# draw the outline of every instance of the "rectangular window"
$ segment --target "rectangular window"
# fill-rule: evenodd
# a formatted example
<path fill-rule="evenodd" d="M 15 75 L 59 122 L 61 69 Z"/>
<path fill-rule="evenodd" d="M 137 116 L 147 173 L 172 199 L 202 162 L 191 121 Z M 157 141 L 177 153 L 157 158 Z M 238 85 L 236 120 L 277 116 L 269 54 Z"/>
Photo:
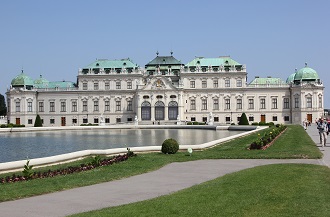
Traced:
<path fill-rule="evenodd" d="M 87 118 L 83 118 L 83 122 L 84 124 L 88 123 L 88 119 Z"/>
<path fill-rule="evenodd" d="M 195 81 L 190 81 L 190 88 L 195 88 Z"/>
<path fill-rule="evenodd" d="M 121 101 L 116 101 L 116 111 L 121 111 Z"/>
<path fill-rule="evenodd" d="M 121 118 L 116 118 L 116 123 L 120 123 L 121 122 Z"/>
<path fill-rule="evenodd" d="M 55 124 L 55 119 L 50 119 L 50 124 Z"/>
<path fill-rule="evenodd" d="M 196 118 L 195 117 L 191 117 L 191 121 L 194 121 L 192 122 L 196 121 Z"/>
<path fill-rule="evenodd" d="M 98 90 L 99 88 L 99 83 L 98 82 L 94 82 L 94 90 Z"/>
<path fill-rule="evenodd" d="M 277 121 L 277 116 L 273 116 L 272 119 L 272 121 Z"/>
<path fill-rule="evenodd" d="M 294 98 L 295 102 L 295 108 L 299 108 L 299 98 L 297 97 Z"/>
<path fill-rule="evenodd" d="M 284 116 L 284 121 L 289 121 L 290 120 L 289 116 Z"/>
<path fill-rule="evenodd" d="M 202 82 L 202 88 L 207 88 L 207 82 L 208 81 L 204 80 Z"/>
<path fill-rule="evenodd" d="M 20 112 L 20 102 L 16 102 L 16 112 Z"/>
<path fill-rule="evenodd" d="M 94 124 L 97 124 L 99 119 L 98 118 L 94 118 Z"/>
<path fill-rule="evenodd" d="M 99 111 L 99 101 L 95 100 L 97 101 L 94 101 L 94 111 Z"/>
<path fill-rule="evenodd" d="M 319 108 L 322 108 L 323 107 L 322 98 L 320 95 L 319 100 Z"/>
<path fill-rule="evenodd" d="M 130 117 L 128 117 L 127 120 L 127 122 L 132 122 L 134 120 Z"/>
<path fill-rule="evenodd" d="M 207 99 L 202 99 L 202 110 L 207 110 Z"/>
<path fill-rule="evenodd" d="M 265 99 L 260 99 L 260 109 L 266 109 L 266 106 Z"/>
<path fill-rule="evenodd" d="M 87 82 L 84 82 L 83 85 L 83 90 L 87 90 L 88 89 Z"/>
<path fill-rule="evenodd" d="M 66 112 L 66 102 L 61 102 L 61 112 Z"/>
<path fill-rule="evenodd" d="M 105 123 L 110 123 L 110 118 L 105 118 Z"/>
<path fill-rule="evenodd" d="M 254 99 L 248 99 L 248 108 L 250 109 L 254 109 Z"/>
<path fill-rule="evenodd" d="M 230 99 L 225 99 L 225 109 L 228 109 L 226 110 L 230 109 Z"/>
<path fill-rule="evenodd" d="M 213 99 L 213 110 L 219 110 L 219 99 Z"/>
<path fill-rule="evenodd" d="M 72 124 L 77 124 L 77 119 L 73 118 L 75 119 L 72 119 Z"/>
<path fill-rule="evenodd" d="M 227 122 L 231 122 L 231 118 L 229 117 L 225 117 L 225 121 Z"/>
<path fill-rule="evenodd" d="M 32 124 L 33 122 L 33 120 L 32 119 L 28 119 L 28 124 Z"/>
<path fill-rule="evenodd" d="M 236 86 L 238 87 L 242 87 L 242 81 L 243 80 L 239 79 L 237 80 L 236 81 Z"/>
<path fill-rule="evenodd" d="M 132 103 L 131 99 L 130 101 L 127 101 L 127 111 L 133 111 Z"/>
<path fill-rule="evenodd" d="M 77 112 L 77 101 L 72 101 L 72 112 Z"/>
<path fill-rule="evenodd" d="M 214 117 L 214 122 L 219 122 L 219 117 Z"/>
<path fill-rule="evenodd" d="M 28 102 L 28 112 L 32 112 L 32 102 Z"/>
<path fill-rule="evenodd" d="M 218 88 L 218 79 L 214 80 L 213 81 L 213 86 L 214 88 Z"/>
<path fill-rule="evenodd" d="M 272 98 L 272 109 L 277 109 L 277 98 Z"/>
<path fill-rule="evenodd" d="M 105 83 L 105 90 L 109 90 L 110 88 L 110 83 L 111 82 L 107 81 Z"/>
<path fill-rule="evenodd" d="M 242 99 L 237 99 L 237 109 L 242 109 Z"/>
<path fill-rule="evenodd" d="M 88 108 L 87 101 L 83 101 L 83 111 L 88 111 Z"/>
<path fill-rule="evenodd" d="M 254 121 L 254 117 L 253 116 L 249 116 L 249 121 Z"/>
<path fill-rule="evenodd" d="M 127 89 L 132 89 L 132 81 L 127 81 Z"/>
<path fill-rule="evenodd" d="M 190 102 L 190 110 L 196 110 L 196 104 L 195 99 L 192 99 Z"/>
<path fill-rule="evenodd" d="M 39 112 L 44 112 L 44 102 L 40 102 L 38 103 L 39 105 Z"/>
<path fill-rule="evenodd" d="M 311 97 L 307 97 L 306 100 L 306 108 L 312 108 L 312 98 Z"/>
<path fill-rule="evenodd" d="M 284 100 L 283 107 L 285 109 L 289 109 L 289 98 L 284 98 L 283 102 Z"/>
<path fill-rule="evenodd" d="M 105 101 L 105 111 L 110 111 L 110 101 L 106 100 L 108 101 Z"/>
<path fill-rule="evenodd" d="M 230 79 L 225 79 L 225 87 L 230 87 Z"/>
<path fill-rule="evenodd" d="M 121 89 L 121 81 L 116 81 L 116 89 Z"/>
<path fill-rule="evenodd" d="M 50 112 L 55 112 L 55 102 L 50 102 Z"/>

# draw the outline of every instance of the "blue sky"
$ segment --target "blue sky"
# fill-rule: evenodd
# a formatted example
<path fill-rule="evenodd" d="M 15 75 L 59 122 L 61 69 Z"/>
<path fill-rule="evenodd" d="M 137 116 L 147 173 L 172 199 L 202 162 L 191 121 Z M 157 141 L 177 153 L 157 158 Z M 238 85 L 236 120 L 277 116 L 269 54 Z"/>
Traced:
<path fill-rule="evenodd" d="M 1 29 L 0 44 L 0 70 L 1 74 L 0 85 L 0 93 L 4 95 L 12 79 L 21 72 L 22 67 L 25 73 L 35 79 L 41 74 L 50 81 L 66 80 L 76 82 L 77 70 L 89 64 L 97 58 L 112 59 L 130 58 L 139 65 L 143 66 L 155 57 L 157 51 L 162 55 L 170 55 L 171 49 L 175 57 L 186 64 L 196 56 L 213 57 L 228 55 L 240 63 L 246 64 L 248 73 L 248 83 L 256 76 L 267 77 L 265 76 L 279 77 L 285 80 L 296 68 L 301 69 L 307 61 L 309 66 L 317 71 L 325 86 L 325 107 L 330 109 L 330 98 L 327 90 L 330 86 L 329 65 L 330 37 L 330 0 L 288 0 L 266 1 L 259 0 L 203 1 L 181 1 L 177 0 L 157 1 L 137 1 L 129 0 L 123 1 L 87 0 L 83 1 L 71 0 L 43 1 L 39 0 L 23 1 L 12 0 L 1 2 L 0 24 Z"/>

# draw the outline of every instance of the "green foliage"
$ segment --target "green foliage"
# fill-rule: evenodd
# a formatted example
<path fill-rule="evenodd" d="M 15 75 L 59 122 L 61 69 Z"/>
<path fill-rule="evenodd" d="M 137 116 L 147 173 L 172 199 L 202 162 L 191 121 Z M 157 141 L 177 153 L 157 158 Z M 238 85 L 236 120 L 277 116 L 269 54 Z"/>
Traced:
<path fill-rule="evenodd" d="M 42 127 L 42 121 L 39 115 L 37 115 L 35 121 L 34 127 Z"/>
<path fill-rule="evenodd" d="M 245 113 L 243 112 L 240 118 L 240 120 L 238 124 L 239 125 L 249 125 L 249 122 Z"/>
<path fill-rule="evenodd" d="M 28 164 L 30 163 L 29 162 L 31 161 L 27 160 L 27 162 L 24 166 L 24 168 L 22 172 L 24 176 L 26 179 L 30 179 L 32 177 L 33 173 L 32 168 L 33 170 L 33 166 Z"/>
<path fill-rule="evenodd" d="M 0 127 L 1 128 L 12 128 L 25 127 L 25 125 L 16 124 L 10 123 L 8 124 L 2 124 Z"/>
<path fill-rule="evenodd" d="M 162 147 L 161 149 L 162 153 L 167 154 L 175 154 L 179 149 L 179 144 L 175 139 L 171 138 L 169 139 L 167 139 L 163 142 Z"/>
<path fill-rule="evenodd" d="M 93 157 L 92 160 L 91 164 L 95 167 L 96 167 L 100 166 L 101 162 L 101 158 L 100 155 L 97 155 Z"/>
<path fill-rule="evenodd" d="M 258 126 L 260 124 L 258 122 L 254 122 L 250 125 Z"/>
<path fill-rule="evenodd" d="M 6 116 L 7 110 L 4 96 L 1 94 L 0 95 L 0 116 Z"/>

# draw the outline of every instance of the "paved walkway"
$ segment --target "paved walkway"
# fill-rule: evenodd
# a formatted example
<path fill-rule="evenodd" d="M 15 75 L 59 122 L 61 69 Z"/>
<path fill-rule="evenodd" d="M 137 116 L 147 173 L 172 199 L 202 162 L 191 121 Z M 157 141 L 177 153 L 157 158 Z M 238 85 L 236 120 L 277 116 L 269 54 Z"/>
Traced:
<path fill-rule="evenodd" d="M 330 143 L 329 146 L 322 149 L 325 157 L 321 160 L 300 159 L 292 160 L 279 160 L 275 159 L 271 160 L 255 159 L 232 159 L 206 160 L 178 163 L 172 163 L 156 171 L 131 177 L 124 179 L 85 187 L 77 188 L 65 191 L 18 200 L 0 203 L 0 210 L 1 216 L 22 217 L 20 216 L 31 217 L 39 217 L 64 216 L 77 213 L 135 202 L 153 198 L 180 190 L 222 176 L 226 174 L 261 165 L 284 163 L 297 163 L 320 164 L 330 165 Z M 314 141 L 319 143 L 318 133 L 315 127 L 313 126 L 306 130 Z"/>

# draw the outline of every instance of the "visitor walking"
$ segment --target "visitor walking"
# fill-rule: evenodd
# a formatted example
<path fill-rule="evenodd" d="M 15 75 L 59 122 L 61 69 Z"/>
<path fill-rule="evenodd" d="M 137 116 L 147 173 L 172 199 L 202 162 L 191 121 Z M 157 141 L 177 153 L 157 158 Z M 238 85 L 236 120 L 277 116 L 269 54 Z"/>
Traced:
<path fill-rule="evenodd" d="M 319 130 L 320 139 L 320 143 L 322 146 L 322 147 L 326 146 L 327 134 L 328 131 L 327 122 L 322 118 L 321 117 L 317 125 L 317 129 Z"/>

